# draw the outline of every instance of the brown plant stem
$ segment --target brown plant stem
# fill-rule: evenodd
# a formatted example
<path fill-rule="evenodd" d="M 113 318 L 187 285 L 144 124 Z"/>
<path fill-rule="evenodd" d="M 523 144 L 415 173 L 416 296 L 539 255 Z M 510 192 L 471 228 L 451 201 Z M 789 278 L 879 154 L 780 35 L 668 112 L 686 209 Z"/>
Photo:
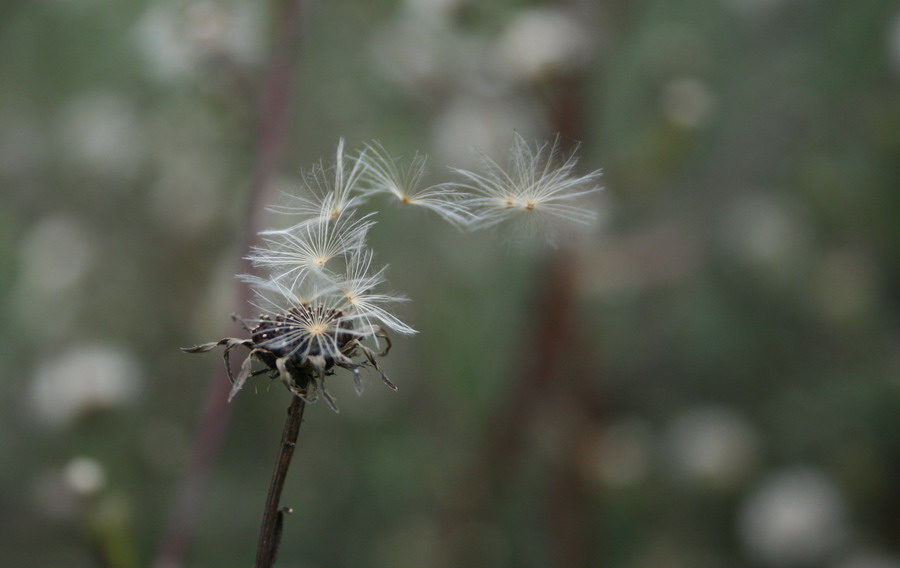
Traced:
<path fill-rule="evenodd" d="M 572 249 L 561 247 L 544 264 L 542 271 L 545 277 L 537 304 L 538 316 L 531 339 L 524 344 L 523 352 L 541 354 L 535 358 L 521 358 L 526 362 L 515 375 L 505 402 L 493 419 L 486 438 L 486 445 L 482 454 L 484 458 L 479 474 L 493 486 L 497 485 L 513 466 L 528 443 L 530 430 L 534 425 L 540 410 L 545 407 L 550 392 L 555 396 L 558 382 L 566 383 L 561 372 L 573 349 L 576 322 L 574 308 L 576 257 Z"/>
<path fill-rule="evenodd" d="M 264 510 L 256 558 L 255 568 L 271 568 L 275 562 L 280 542 L 283 514 L 291 509 L 280 509 L 279 504 L 287 474 L 296 444 L 305 408 L 305 402 L 298 396 L 293 396 L 285 423 L 278 457 L 270 485 Z"/>

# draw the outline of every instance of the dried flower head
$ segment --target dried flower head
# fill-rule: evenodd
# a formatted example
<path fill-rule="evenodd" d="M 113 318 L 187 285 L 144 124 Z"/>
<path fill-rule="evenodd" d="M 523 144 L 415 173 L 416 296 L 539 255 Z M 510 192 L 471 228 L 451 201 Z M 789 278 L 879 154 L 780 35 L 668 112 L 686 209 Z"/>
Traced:
<path fill-rule="evenodd" d="M 257 318 L 246 320 L 235 317 L 249 333 L 249 339 L 228 338 L 186 349 L 190 353 L 202 353 L 223 345 L 226 368 L 233 385 L 229 400 L 241 389 L 249 378 L 266 372 L 273 378 L 278 377 L 290 391 L 306 400 L 313 400 L 319 391 L 336 412 L 337 407 L 333 398 L 325 388 L 323 380 L 338 367 L 351 371 L 358 392 L 363 391 L 360 370 L 366 367 L 374 368 L 389 387 L 396 388 L 377 364 L 375 357 L 386 355 L 392 343 L 381 324 L 400 333 L 411 334 L 416 332 L 381 306 L 404 298 L 359 289 L 361 283 L 378 284 L 383 278 L 384 269 L 374 274 L 359 274 L 358 260 L 347 264 L 353 267 L 352 275 L 317 273 L 311 278 L 283 280 L 276 274 L 268 278 L 243 276 L 253 288 L 256 298 L 253 305 L 262 313 Z M 236 378 L 232 374 L 229 363 L 229 352 L 240 345 L 250 350 Z M 252 365 L 253 359 L 263 363 L 264 369 L 254 371 Z M 363 344 L 367 339 L 375 341 L 375 349 Z"/>
<path fill-rule="evenodd" d="M 406 300 L 401 296 L 375 292 L 375 288 L 384 283 L 386 267 L 374 267 L 374 254 L 366 246 L 367 231 L 375 224 L 370 215 L 358 216 L 349 208 L 361 202 L 354 199 L 363 166 L 355 159 L 347 174 L 342 141 L 338 148 L 336 163 L 331 168 L 319 167 L 315 172 L 332 171 L 337 181 L 322 193 L 323 185 L 311 191 L 312 197 L 296 198 L 303 205 L 293 210 L 302 219 L 290 228 L 263 232 L 263 245 L 252 248 L 248 258 L 254 266 L 265 271 L 265 276 L 243 275 L 242 279 L 252 287 L 260 316 L 246 320 L 234 316 L 249 334 L 249 338 L 227 338 L 185 349 L 188 353 L 203 353 L 223 345 L 226 368 L 233 385 L 229 400 L 255 375 L 265 374 L 278 379 L 295 395 L 311 401 L 320 392 L 331 407 L 337 410 L 334 399 L 325 388 L 324 379 L 340 368 L 351 371 L 358 392 L 362 391 L 361 370 L 368 367 L 374 369 L 388 386 L 396 388 L 377 364 L 376 357 L 386 355 L 391 345 L 385 328 L 403 334 L 414 334 L 414 330 L 389 311 L 390 304 Z M 246 347 L 249 351 L 236 378 L 232 373 L 229 362 L 230 352 L 236 347 Z M 253 361 L 262 363 L 263 368 L 254 370 Z"/>
<path fill-rule="evenodd" d="M 532 226 L 542 224 L 552 219 L 582 223 L 588 223 L 596 218 L 595 213 L 575 203 L 578 198 L 600 190 L 597 181 L 602 173 L 598 170 L 581 176 L 575 174 L 577 159 L 574 153 L 562 157 L 558 137 L 551 143 L 536 144 L 533 148 L 521 135 L 516 133 L 506 168 L 484 154 L 479 153 L 482 171 L 453 170 L 464 179 L 459 186 L 473 193 L 466 203 L 474 214 L 473 227 L 480 228 L 494 225 L 508 219 L 517 218 Z"/>

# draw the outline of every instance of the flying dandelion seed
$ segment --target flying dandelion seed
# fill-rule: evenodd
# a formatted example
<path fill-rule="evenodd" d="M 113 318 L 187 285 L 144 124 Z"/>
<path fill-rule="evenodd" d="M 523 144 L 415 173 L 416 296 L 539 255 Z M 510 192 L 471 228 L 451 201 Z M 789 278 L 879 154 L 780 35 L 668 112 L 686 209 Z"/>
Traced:
<path fill-rule="evenodd" d="M 261 233 L 265 247 L 251 247 L 251 254 L 246 257 L 255 266 L 269 269 L 271 276 L 280 281 L 289 280 L 292 288 L 301 285 L 309 276 L 318 276 L 327 280 L 334 272 L 328 272 L 335 262 L 359 251 L 365 246 L 365 241 L 368 231 L 374 224 L 369 215 L 359 219 L 353 219 L 352 214 L 346 214 L 336 219 L 316 217 L 302 222 L 289 229 L 276 231 L 265 231 Z"/>
<path fill-rule="evenodd" d="M 284 194 L 290 204 L 269 207 L 274 212 L 295 215 L 311 219 L 315 218 L 334 219 L 362 204 L 366 198 L 359 188 L 360 179 L 366 170 L 365 152 L 356 158 L 348 157 L 344 151 L 344 139 L 340 138 L 333 164 L 328 165 L 320 161 L 302 175 L 302 188 L 305 192 L 301 195 L 289 193 Z"/>
<path fill-rule="evenodd" d="M 531 227 L 541 227 L 552 221 L 586 224 L 596 219 L 596 214 L 577 202 L 578 199 L 602 189 L 596 184 L 601 174 L 599 170 L 580 176 L 575 174 L 577 159 L 574 153 L 563 157 L 558 136 L 552 143 L 537 144 L 533 147 L 520 135 L 516 134 L 509 155 L 508 164 L 504 167 L 486 155 L 479 153 L 482 169 L 478 171 L 453 169 L 462 179 L 458 186 L 473 193 L 465 202 L 473 214 L 472 227 L 477 228 L 492 226 L 510 219 L 519 219 Z"/>
<path fill-rule="evenodd" d="M 399 159 L 392 158 L 380 144 L 367 145 L 367 151 L 361 156 L 361 160 L 366 166 L 365 178 L 370 183 L 369 194 L 385 193 L 393 196 L 402 204 L 431 210 L 458 227 L 464 227 L 472 223 L 473 217 L 465 203 L 465 193 L 461 192 L 455 184 L 447 183 L 425 186 L 422 182 L 426 174 L 426 156 L 416 153 L 408 165 L 403 165 Z"/>

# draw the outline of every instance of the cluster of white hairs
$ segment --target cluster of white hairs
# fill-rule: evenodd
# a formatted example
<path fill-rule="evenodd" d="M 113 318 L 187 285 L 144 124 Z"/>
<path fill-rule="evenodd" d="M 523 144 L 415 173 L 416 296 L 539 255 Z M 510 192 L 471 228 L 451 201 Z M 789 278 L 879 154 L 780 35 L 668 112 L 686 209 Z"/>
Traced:
<path fill-rule="evenodd" d="M 375 224 L 372 213 L 364 213 L 359 209 L 380 193 L 391 196 L 402 204 L 428 209 L 461 229 L 481 229 L 520 216 L 530 225 L 543 224 L 539 219 L 553 218 L 562 222 L 588 223 L 595 215 L 575 202 L 580 197 L 598 190 L 599 170 L 580 176 L 574 174 L 575 156 L 561 157 L 558 141 L 530 146 L 521 136 L 516 135 L 506 168 L 481 153 L 479 172 L 450 168 L 460 180 L 428 186 L 422 183 L 426 172 L 426 158 L 417 153 L 408 164 L 391 157 L 379 143 L 368 145 L 354 156 L 346 155 L 343 140 L 339 142 L 333 164 L 319 163 L 303 174 L 303 194 L 286 194 L 287 204 L 272 208 L 298 221 L 285 229 L 261 232 L 262 246 L 253 247 L 248 257 L 254 266 L 265 271 L 265 276 L 242 275 L 253 288 L 261 315 L 244 323 L 251 336 L 249 340 L 226 339 L 194 348 L 191 352 L 204 352 L 223 344 L 227 351 L 239 344 L 251 350 L 234 385 L 232 397 L 252 374 L 250 359 L 260 359 L 294 393 L 305 398 L 320 390 L 331 406 L 337 409 L 323 382 L 338 366 L 352 371 L 357 389 L 361 391 L 360 368 L 373 367 L 390 387 L 395 388 L 376 363 L 375 356 L 385 354 L 390 346 L 387 330 L 407 336 L 416 332 L 390 312 L 391 306 L 406 300 L 403 296 L 375 291 L 384 283 L 387 266 L 376 264 L 372 250 L 367 245 L 368 232 Z M 362 344 L 369 339 L 374 348 Z M 362 362 L 352 359 L 362 354 Z"/>

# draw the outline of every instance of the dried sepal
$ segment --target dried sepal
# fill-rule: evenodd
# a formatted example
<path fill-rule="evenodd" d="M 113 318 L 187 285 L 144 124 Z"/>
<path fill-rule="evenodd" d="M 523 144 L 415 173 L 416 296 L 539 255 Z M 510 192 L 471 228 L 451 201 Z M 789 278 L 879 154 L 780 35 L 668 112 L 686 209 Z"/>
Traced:
<path fill-rule="evenodd" d="M 206 343 L 186 348 L 181 348 L 182 351 L 186 353 L 205 353 L 210 351 L 216 347 L 224 344 L 231 340 L 230 338 L 226 338 L 219 341 L 215 342 Z"/>
<path fill-rule="evenodd" d="M 223 358 L 226 371 L 230 382 L 234 384 L 236 380 L 233 375 L 230 364 L 230 352 L 234 347 L 243 346 L 252 349 L 253 345 L 252 340 L 233 338 L 224 338 L 216 342 L 212 342 L 181 349 L 184 353 L 205 353 L 210 351 L 219 346 L 225 346 L 223 353 Z"/>
<path fill-rule="evenodd" d="M 323 383 L 321 387 L 322 395 L 326 402 L 335 413 L 339 413 L 339 409 L 334 398 L 325 388 Z"/>
<path fill-rule="evenodd" d="M 358 346 L 366 357 L 369 363 L 379 374 L 383 382 L 390 388 L 396 391 L 397 389 L 396 385 L 391 381 L 379 366 L 375 358 L 376 354 L 375 352 L 366 346 L 359 344 Z"/>
<path fill-rule="evenodd" d="M 230 352 L 234 347 L 241 346 L 247 347 L 247 348 L 252 350 L 253 346 L 252 342 L 248 340 L 243 340 L 232 338 L 227 338 L 227 342 L 225 339 L 225 348 L 223 351 L 223 359 L 225 367 L 230 383 L 235 384 L 236 380 L 232 373 L 230 362 Z"/>
<path fill-rule="evenodd" d="M 232 381 L 232 388 L 228 396 L 228 402 L 230 402 L 234 397 L 243 387 L 246 382 L 252 375 L 252 362 L 253 356 L 260 350 L 256 349 L 252 349 L 242 363 L 240 372 L 237 378 Z M 226 369 L 229 369 L 229 375 L 231 374 L 229 366 L 226 363 Z"/>
<path fill-rule="evenodd" d="M 244 319 L 240 315 L 236 313 L 230 314 L 230 318 L 241 326 L 241 328 L 248 332 L 251 331 L 252 326 Z"/>
<path fill-rule="evenodd" d="M 361 368 L 374 367 L 386 385 L 393 389 L 397 388 L 387 377 L 376 361 L 376 357 L 383 356 L 391 347 L 391 342 L 386 332 L 379 326 L 370 324 L 354 328 L 352 319 L 336 319 L 333 325 L 313 333 L 304 327 L 309 324 L 319 326 L 334 317 L 326 308 L 306 306 L 273 318 L 263 317 L 250 330 L 251 339 L 228 338 L 184 349 L 188 353 L 205 353 L 223 345 L 223 361 L 232 387 L 228 396 L 229 402 L 243 389 L 250 378 L 266 373 L 273 379 L 277 377 L 291 393 L 307 402 L 314 402 L 319 392 L 331 409 L 338 413 L 336 399 L 325 387 L 325 378 L 333 375 L 338 367 L 348 370 L 352 373 L 356 393 L 362 393 Z M 246 347 L 249 351 L 242 362 L 237 377 L 233 375 L 230 363 L 230 352 L 237 347 Z M 382 339 L 384 348 L 380 353 L 361 343 L 365 339 L 374 340 L 379 347 Z M 306 312 L 314 312 L 319 318 L 303 319 Z M 264 367 L 254 370 L 254 361 L 260 362 Z M 358 355 L 362 355 L 362 361 L 353 359 Z"/>

